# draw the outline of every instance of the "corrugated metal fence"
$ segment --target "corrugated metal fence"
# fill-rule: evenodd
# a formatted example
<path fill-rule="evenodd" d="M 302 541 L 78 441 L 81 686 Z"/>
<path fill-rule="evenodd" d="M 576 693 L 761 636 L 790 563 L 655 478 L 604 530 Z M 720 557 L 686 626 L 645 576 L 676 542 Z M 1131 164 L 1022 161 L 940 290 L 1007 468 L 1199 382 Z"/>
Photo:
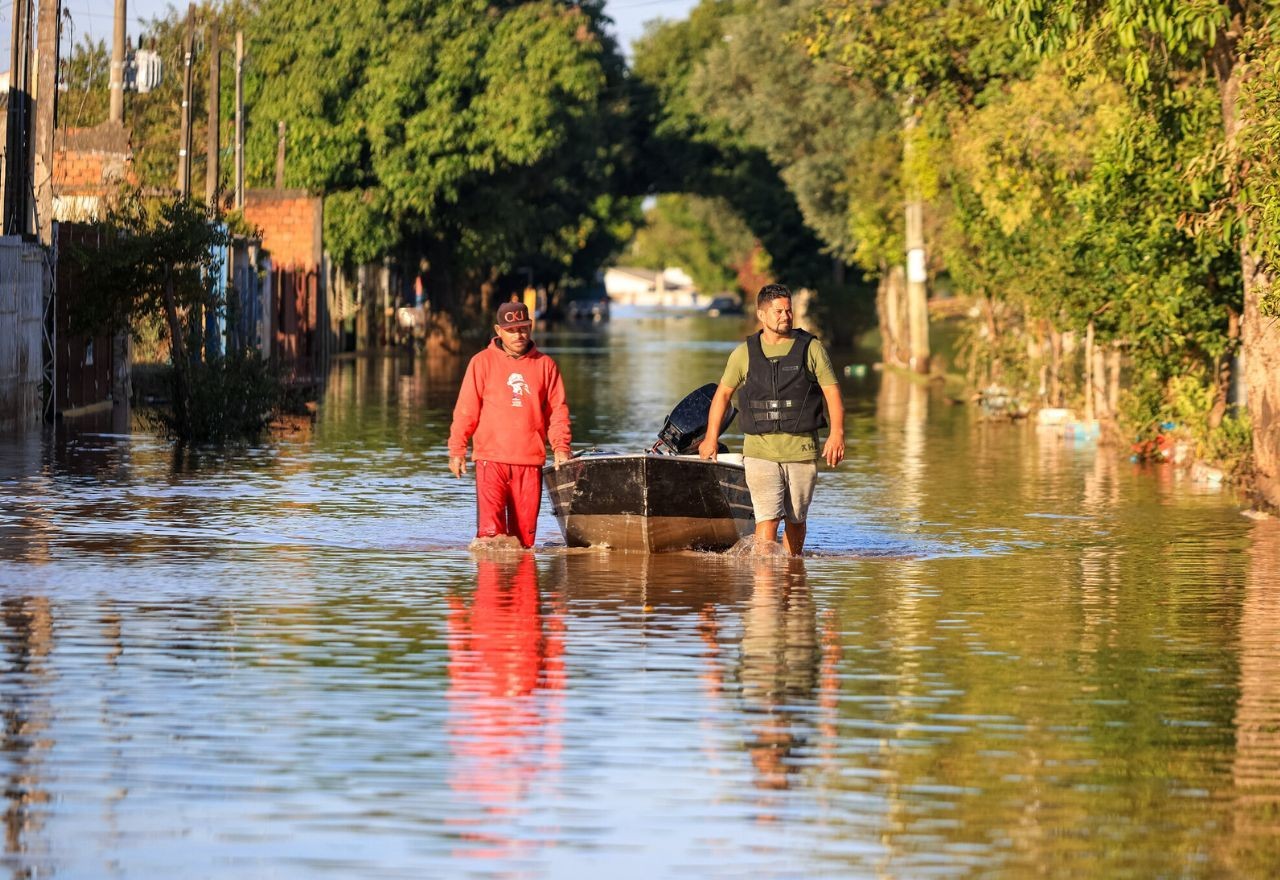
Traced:
<path fill-rule="evenodd" d="M 46 263 L 42 249 L 15 236 L 0 236 L 0 429 L 7 430 L 27 428 L 38 425 L 42 417 L 42 384 L 44 368 L 44 292 L 46 285 Z"/>

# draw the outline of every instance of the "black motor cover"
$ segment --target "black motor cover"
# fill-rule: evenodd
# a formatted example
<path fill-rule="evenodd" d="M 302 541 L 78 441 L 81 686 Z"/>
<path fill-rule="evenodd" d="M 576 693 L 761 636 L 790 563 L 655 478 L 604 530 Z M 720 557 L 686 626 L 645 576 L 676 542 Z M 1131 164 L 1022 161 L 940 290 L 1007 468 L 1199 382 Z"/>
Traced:
<path fill-rule="evenodd" d="M 670 413 L 659 435 L 658 445 L 665 447 L 662 451 L 674 454 L 687 454 L 693 452 L 706 434 L 710 407 L 717 387 L 716 383 L 709 383 L 697 389 L 685 397 Z M 722 421 L 719 433 L 723 433 L 737 415 L 737 410 L 730 404 Z"/>

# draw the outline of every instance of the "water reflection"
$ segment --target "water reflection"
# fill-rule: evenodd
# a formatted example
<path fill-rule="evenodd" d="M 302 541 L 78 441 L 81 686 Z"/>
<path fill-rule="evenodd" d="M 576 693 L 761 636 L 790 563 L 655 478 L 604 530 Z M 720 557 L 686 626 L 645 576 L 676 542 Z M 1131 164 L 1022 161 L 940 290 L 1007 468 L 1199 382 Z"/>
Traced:
<path fill-rule="evenodd" d="M 500 828 L 518 827 L 530 791 L 558 771 L 565 682 L 564 663 L 563 614 L 555 609 L 544 615 L 534 554 L 522 552 L 517 559 L 477 558 L 475 591 L 469 600 L 450 596 L 448 620 L 448 740 L 451 751 L 449 785 L 462 803 L 471 802 L 476 809 L 448 820 L 462 842 L 454 853 L 460 857 L 489 859 L 517 857 L 528 844 Z"/>
<path fill-rule="evenodd" d="M 765 559 L 755 563 L 752 593 L 744 615 L 740 663 L 740 676 L 746 723 L 752 728 L 746 745 L 755 771 L 754 784 L 761 789 L 787 789 L 793 784 L 793 778 L 814 746 L 813 708 L 816 698 L 822 654 L 818 643 L 816 610 L 802 559 L 780 560 Z"/>
<path fill-rule="evenodd" d="M 1280 675 L 1276 674 L 1280 667 L 1280 521 L 1259 522 L 1252 532 L 1249 550 L 1249 568 L 1240 622 L 1239 695 L 1235 721 L 1235 750 L 1232 768 L 1235 798 L 1232 829 L 1224 860 L 1239 876 L 1272 876 L 1280 860 Z"/>
<path fill-rule="evenodd" d="M 4 599 L 0 604 L 4 627 L 0 634 L 3 646 L 5 675 L 0 687 L 0 703 L 3 713 L 3 740 L 0 744 L 5 768 L 5 861 L 17 866 L 32 865 L 34 856 L 48 856 L 39 845 L 44 813 L 52 799 L 46 787 L 46 757 L 53 744 L 48 731 L 54 712 L 46 696 L 51 673 L 47 662 L 53 647 L 53 616 L 50 601 L 44 597 L 17 597 Z"/>
<path fill-rule="evenodd" d="M 0 446 L 0 705 L 5 713 L 6 849 L 0 870 L 79 877 L 208 877 L 683 876 L 1272 876 L 1280 866 L 1275 817 L 1280 809 L 1280 699 L 1276 687 L 1280 533 L 1241 519 L 1231 498 L 1010 423 L 982 423 L 904 376 L 846 386 L 853 436 L 847 465 L 822 474 L 814 511 L 814 555 L 800 561 L 688 553 L 649 557 L 543 547 L 533 554 L 470 556 L 472 488 L 447 474 L 443 443 L 464 357 L 340 361 L 313 427 L 266 446 L 193 454 L 176 465 L 169 446 L 145 435 L 68 434 Z M 741 328 L 704 322 L 647 321 L 544 337 L 564 368 L 582 441 L 646 446 L 691 375 L 714 381 Z"/>

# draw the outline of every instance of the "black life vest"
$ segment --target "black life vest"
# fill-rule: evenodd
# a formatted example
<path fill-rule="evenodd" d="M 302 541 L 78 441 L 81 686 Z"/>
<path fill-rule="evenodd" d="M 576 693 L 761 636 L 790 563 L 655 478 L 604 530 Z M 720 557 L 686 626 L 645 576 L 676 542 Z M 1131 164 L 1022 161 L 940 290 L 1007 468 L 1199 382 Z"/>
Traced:
<path fill-rule="evenodd" d="M 739 394 L 739 406 L 744 434 L 784 433 L 799 434 L 812 433 L 827 425 L 823 405 L 824 401 L 820 386 L 807 368 L 807 352 L 815 337 L 803 330 L 793 329 L 792 335 L 794 342 L 789 352 L 780 358 L 770 359 L 765 356 L 761 341 L 762 331 L 747 338 L 749 363 L 745 382 Z"/>

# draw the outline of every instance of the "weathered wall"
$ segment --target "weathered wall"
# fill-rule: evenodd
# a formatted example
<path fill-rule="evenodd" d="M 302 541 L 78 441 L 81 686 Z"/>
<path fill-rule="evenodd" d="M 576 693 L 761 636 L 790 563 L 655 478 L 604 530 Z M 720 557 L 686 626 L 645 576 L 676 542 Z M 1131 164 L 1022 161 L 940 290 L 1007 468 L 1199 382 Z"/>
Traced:
<path fill-rule="evenodd" d="M 55 138 L 54 173 L 54 216 L 59 221 L 96 219 L 100 215 L 102 199 L 122 183 L 135 184 L 130 130 L 118 123 L 105 123 L 92 128 L 57 130 Z"/>

